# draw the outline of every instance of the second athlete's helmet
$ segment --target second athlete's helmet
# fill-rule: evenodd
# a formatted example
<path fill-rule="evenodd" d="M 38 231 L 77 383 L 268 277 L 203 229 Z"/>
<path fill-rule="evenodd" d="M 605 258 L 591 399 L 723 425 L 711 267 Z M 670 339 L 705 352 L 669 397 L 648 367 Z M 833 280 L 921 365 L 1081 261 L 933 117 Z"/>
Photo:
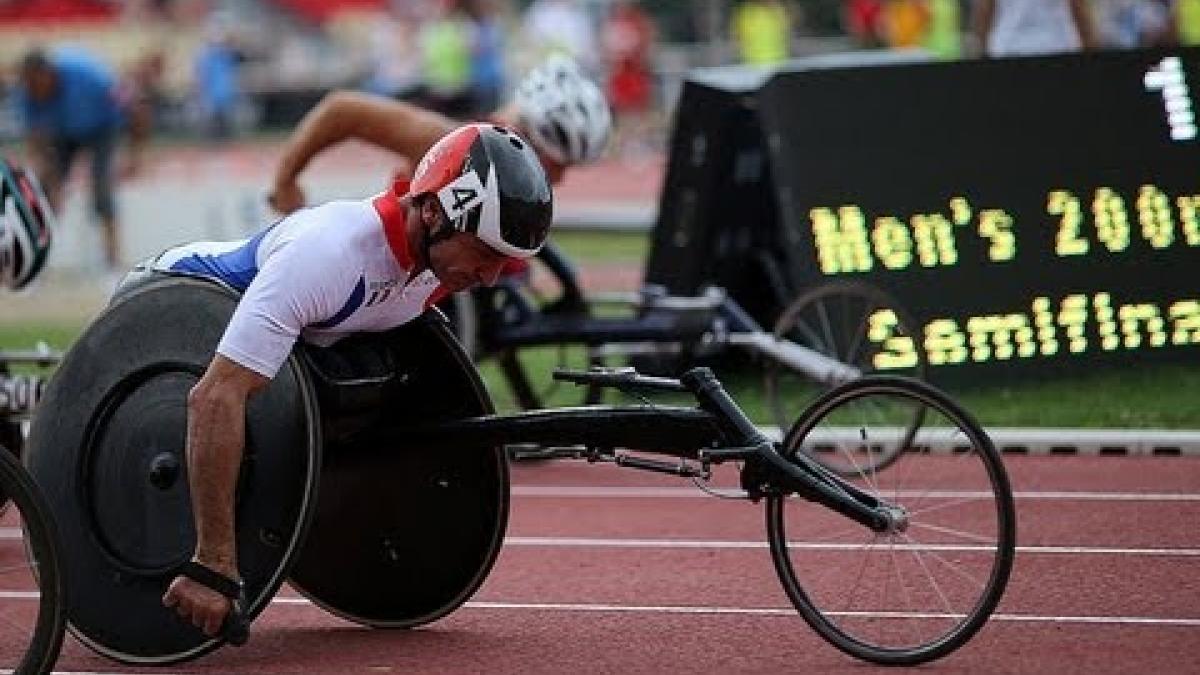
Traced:
<path fill-rule="evenodd" d="M 610 109 L 602 91 L 581 70 L 574 60 L 556 54 L 531 70 L 519 84 L 514 95 L 518 116 L 523 128 L 540 150 L 556 161 L 566 165 L 585 163 L 597 159 L 605 149 L 612 131 L 612 119 Z"/>
<path fill-rule="evenodd" d="M 50 245 L 54 221 L 53 215 L 41 186 L 34 175 L 0 158 L 0 287 L 16 290 L 26 286 L 40 271 L 45 263 Z"/>
<path fill-rule="evenodd" d="M 443 137 L 428 151 L 417 166 L 409 190 L 414 197 L 427 194 L 435 196 L 455 230 L 473 233 L 496 251 L 513 258 L 529 258 L 538 252 L 547 238 L 552 218 L 552 193 L 542 165 L 529 143 L 507 128 L 492 124 L 479 123 L 462 126 Z"/>

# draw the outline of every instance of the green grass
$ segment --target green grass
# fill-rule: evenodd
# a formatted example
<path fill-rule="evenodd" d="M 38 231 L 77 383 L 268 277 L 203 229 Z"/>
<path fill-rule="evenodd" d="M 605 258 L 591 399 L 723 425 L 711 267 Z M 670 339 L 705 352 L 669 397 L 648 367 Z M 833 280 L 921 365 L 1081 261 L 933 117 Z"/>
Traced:
<path fill-rule="evenodd" d="M 1058 378 L 1048 381 L 995 386 L 943 387 L 988 427 L 1013 426 L 1047 427 L 1200 429 L 1200 407 L 1194 403 L 1200 388 L 1200 364 L 1136 366 L 1131 368 Z M 58 349 L 68 348 L 83 326 L 69 323 L 0 323 L 0 350 L 31 349 L 41 340 Z M 560 360 L 560 349 L 551 347 L 528 350 L 521 357 L 536 390 L 554 406 L 580 404 L 583 394 L 571 384 L 551 382 L 550 371 Z M 757 422 L 772 421 L 764 397 L 760 374 L 754 371 L 718 373 L 735 398 Z M 500 411 L 512 411 L 517 408 L 507 385 L 494 362 L 485 362 L 479 368 Z M 817 393 L 816 388 L 792 392 L 788 399 L 797 416 Z M 575 347 L 564 351 L 566 366 L 577 368 L 584 367 L 583 351 Z M 616 403 L 633 400 L 611 391 L 606 402 Z"/>
<path fill-rule="evenodd" d="M 554 230 L 553 241 L 566 252 L 571 259 L 577 262 L 624 262 L 635 263 L 640 267 L 647 258 L 650 240 L 649 233 L 569 230 Z"/>

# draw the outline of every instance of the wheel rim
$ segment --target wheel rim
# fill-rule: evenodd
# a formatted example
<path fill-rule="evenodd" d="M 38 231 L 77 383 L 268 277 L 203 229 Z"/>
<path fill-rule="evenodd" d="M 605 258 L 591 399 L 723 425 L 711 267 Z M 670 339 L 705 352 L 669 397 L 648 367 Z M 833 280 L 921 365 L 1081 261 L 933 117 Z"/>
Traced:
<path fill-rule="evenodd" d="M 874 287 L 854 282 L 831 282 L 800 296 L 780 314 L 773 331 L 775 337 L 789 340 L 856 368 L 864 375 L 881 373 L 923 379 L 925 374 L 925 363 L 917 344 L 916 323 L 887 295 Z M 771 360 L 764 369 L 767 397 L 773 419 L 783 432 L 787 431 L 801 406 L 827 390 L 828 386 Z M 859 467 L 845 463 L 835 456 L 817 455 L 816 460 L 841 475 L 854 475 Z M 870 459 L 879 470 L 885 467 L 891 456 L 879 454 Z M 921 423 L 918 416 L 908 423 L 913 429 Z"/>
<path fill-rule="evenodd" d="M 894 531 L 877 534 L 834 513 L 795 498 L 773 498 L 767 510 L 774 559 L 793 602 L 815 628 L 838 647 L 861 658 L 890 663 L 913 663 L 934 659 L 962 645 L 987 619 L 1002 593 L 1011 566 L 1015 526 L 1007 480 L 993 448 L 972 422 L 946 400 L 895 385 L 853 386 L 815 406 L 812 421 L 785 446 L 790 452 L 802 451 L 801 445 L 821 442 L 832 446 L 864 470 L 852 483 L 901 507 Z M 862 445 L 908 445 L 900 423 L 917 405 L 924 409 L 924 423 L 909 448 L 895 452 L 895 463 L 883 472 L 863 460 Z"/>
<path fill-rule="evenodd" d="M 55 530 L 36 490 L 4 447 L 0 445 L 0 491 L 10 503 L 0 521 L 6 535 L 0 538 L 0 591 L 5 597 L 0 609 L 0 666 L 7 672 L 47 672 L 56 660 L 65 630 L 62 578 Z"/>

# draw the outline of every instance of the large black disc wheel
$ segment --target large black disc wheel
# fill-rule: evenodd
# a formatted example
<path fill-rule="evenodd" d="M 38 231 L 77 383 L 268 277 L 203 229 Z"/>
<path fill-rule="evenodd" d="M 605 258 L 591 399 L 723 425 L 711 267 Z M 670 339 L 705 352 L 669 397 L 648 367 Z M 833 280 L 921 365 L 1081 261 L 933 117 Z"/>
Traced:
<path fill-rule="evenodd" d="M 883 473 L 868 463 L 849 482 L 888 505 L 893 524 L 880 533 L 796 496 L 778 492 L 767 499 L 767 526 L 773 561 L 786 592 L 805 620 L 824 638 L 847 654 L 879 664 L 912 665 L 937 659 L 964 645 L 985 623 L 1001 599 L 1013 562 L 1016 534 L 1013 499 L 1002 459 L 987 436 L 971 416 L 940 391 L 915 380 L 875 375 L 847 383 L 820 398 L 786 436 L 780 451 L 790 458 L 797 457 L 805 443 L 820 442 L 850 453 L 889 452 L 895 459 Z M 923 422 L 914 435 L 909 432 L 910 420 L 919 413 Z"/>

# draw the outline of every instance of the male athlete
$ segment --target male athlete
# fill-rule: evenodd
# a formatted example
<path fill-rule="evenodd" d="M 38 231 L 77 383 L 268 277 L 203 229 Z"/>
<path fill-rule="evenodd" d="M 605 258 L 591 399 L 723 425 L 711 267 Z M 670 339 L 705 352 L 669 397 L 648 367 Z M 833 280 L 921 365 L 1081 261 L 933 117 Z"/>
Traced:
<path fill-rule="evenodd" d="M 552 217 L 552 195 L 546 175 L 531 144 L 510 130 L 495 124 L 470 124 L 445 134 L 422 158 L 410 182 L 398 180 L 390 191 L 363 201 L 337 201 L 296 212 L 248 241 L 184 245 L 161 254 L 151 265 L 156 269 L 218 278 L 243 293 L 209 367 L 188 396 L 187 458 L 197 537 L 195 556 L 166 591 L 162 602 L 210 636 L 216 636 L 230 612 L 242 613 L 234 528 L 234 492 L 243 450 L 247 399 L 268 384 L 285 361 L 298 338 L 323 347 L 355 332 L 388 330 L 412 320 L 444 295 L 478 284 L 493 284 L 507 260 L 532 257 L 545 242 Z"/>
<path fill-rule="evenodd" d="M 388 98 L 352 92 L 335 92 L 327 96 L 304 117 L 290 138 L 277 167 L 269 202 L 280 213 L 289 213 L 305 205 L 304 193 L 297 179 L 311 159 L 328 147 L 349 139 L 358 139 L 394 152 L 410 161 L 420 157 L 442 136 L 459 124 L 440 114 Z M 492 114 L 490 121 L 512 129 L 531 141 L 552 184 L 560 181 L 567 167 L 595 161 L 605 149 L 612 131 L 611 112 L 602 92 L 571 59 L 560 55 L 551 57 L 529 72 L 519 85 L 511 103 Z"/>

